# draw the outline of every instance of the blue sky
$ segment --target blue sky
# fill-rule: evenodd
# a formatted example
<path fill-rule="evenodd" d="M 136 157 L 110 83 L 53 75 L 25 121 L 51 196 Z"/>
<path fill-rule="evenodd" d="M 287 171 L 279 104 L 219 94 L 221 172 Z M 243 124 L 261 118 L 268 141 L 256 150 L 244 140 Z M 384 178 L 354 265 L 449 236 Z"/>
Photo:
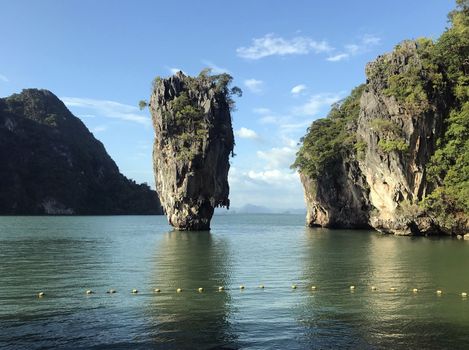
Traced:
<path fill-rule="evenodd" d="M 125 176 L 154 185 L 151 156 L 153 134 L 148 111 L 139 111 L 136 106 L 140 99 L 149 99 L 151 80 L 156 76 L 168 76 L 176 68 L 193 75 L 209 65 L 215 73 L 226 71 L 234 77 L 234 84 L 244 89 L 244 96 L 237 100 L 237 110 L 233 115 L 237 156 L 231 160 L 230 182 L 232 206 L 239 207 L 247 203 L 276 208 L 300 208 L 304 206 L 302 189 L 297 175 L 289 169 L 297 149 L 297 142 L 312 121 L 327 114 L 330 105 L 348 94 L 353 87 L 365 81 L 364 66 L 380 54 L 390 51 L 399 41 L 425 36 L 437 39 L 447 25 L 447 14 L 454 6 L 453 0 L 335 1 L 279 1 L 275 0 L 193 1 L 42 0 L 0 0 L 0 27 L 2 51 L 0 55 L 0 96 L 6 96 L 30 87 L 49 89 L 65 102 L 72 112 L 80 118 L 104 145 Z"/>

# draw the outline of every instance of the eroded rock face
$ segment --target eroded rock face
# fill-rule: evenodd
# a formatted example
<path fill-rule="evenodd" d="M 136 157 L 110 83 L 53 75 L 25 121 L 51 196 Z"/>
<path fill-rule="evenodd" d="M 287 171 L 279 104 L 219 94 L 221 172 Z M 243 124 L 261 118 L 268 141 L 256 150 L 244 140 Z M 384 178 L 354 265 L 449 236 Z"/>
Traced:
<path fill-rule="evenodd" d="M 149 105 L 152 117 L 155 134 L 153 154 L 154 169 L 157 191 L 170 224 L 179 230 L 208 230 L 215 207 L 229 207 L 229 186 L 228 182 L 229 158 L 234 146 L 234 137 L 231 123 L 230 106 L 231 101 L 227 91 L 226 82 L 209 76 L 200 76 L 196 78 L 185 76 L 181 71 L 167 79 L 157 79 L 154 84 L 154 88 Z"/>
<path fill-rule="evenodd" d="M 358 116 L 348 121 L 347 128 L 352 137 L 349 141 L 339 140 L 343 145 L 338 154 L 328 155 L 333 161 L 328 163 L 322 171 L 314 177 L 308 176 L 307 171 L 300 168 L 300 176 L 304 187 L 307 206 L 307 225 L 312 226 L 349 228 L 372 227 L 382 232 L 403 235 L 421 234 L 426 235 L 441 234 L 464 235 L 469 232 L 469 222 L 463 218 L 455 225 L 449 228 L 442 225 L 429 212 L 422 209 L 421 201 L 435 189 L 427 177 L 427 167 L 433 154 L 437 149 L 437 140 L 441 138 L 444 132 L 444 121 L 449 115 L 452 98 L 445 88 L 435 90 L 423 84 L 427 98 L 424 105 L 408 104 L 398 100 L 389 89 L 389 77 L 410 70 L 421 73 L 425 78 L 425 70 L 416 41 L 405 41 L 391 53 L 379 57 L 366 66 L 367 82 L 360 97 Z M 308 137 L 321 137 L 317 134 Z"/>
<path fill-rule="evenodd" d="M 369 211 L 371 207 L 367 196 L 368 192 L 367 186 L 365 180 L 358 167 L 358 162 L 354 159 L 351 153 L 346 160 L 342 159 L 338 160 L 319 176 L 317 180 L 313 180 L 304 174 L 300 174 L 300 179 L 305 190 L 305 199 L 307 206 L 307 214 L 306 221 L 307 225 L 312 227 L 316 226 L 332 228 L 369 228 Z"/>
<path fill-rule="evenodd" d="M 369 187 L 369 198 L 372 205 L 376 209 L 370 217 L 370 222 L 372 226 L 385 232 L 400 234 L 411 234 L 413 230 L 423 231 L 424 227 L 414 220 L 410 221 L 405 218 L 405 213 L 398 209 L 401 202 L 415 203 L 423 199 L 427 192 L 432 190 L 426 178 L 426 166 L 436 149 L 436 141 L 442 134 L 442 124 L 447 110 L 442 98 L 436 98 L 429 100 L 430 105 L 424 110 L 410 110 L 398 102 L 394 96 L 385 94 L 388 76 L 379 68 L 385 65 L 393 68 L 397 72 L 415 67 L 421 68 L 422 63 L 418 54 L 416 42 L 408 41 L 402 44 L 400 50 L 381 56 L 375 61 L 368 64 L 366 70 L 368 80 L 367 87 L 362 96 L 360 104 L 361 106 L 357 132 L 359 137 L 367 143 L 364 159 L 359 165 Z M 380 148 L 380 140 L 384 140 L 387 136 L 388 130 L 384 130 L 380 125 L 394 125 L 401 131 L 399 136 L 407 147 L 405 152 L 393 151 L 384 153 Z M 424 229 L 431 230 L 431 226 Z"/>

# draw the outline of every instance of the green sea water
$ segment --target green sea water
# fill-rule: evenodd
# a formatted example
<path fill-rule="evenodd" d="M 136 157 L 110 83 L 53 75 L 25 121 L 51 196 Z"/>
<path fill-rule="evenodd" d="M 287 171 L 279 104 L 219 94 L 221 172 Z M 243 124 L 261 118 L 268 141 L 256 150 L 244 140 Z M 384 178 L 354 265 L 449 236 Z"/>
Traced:
<path fill-rule="evenodd" d="M 44 349 L 48 348 L 85 349 L 375 349 L 463 349 L 469 347 L 469 300 L 460 296 L 463 291 L 469 292 L 469 242 L 450 238 L 437 239 L 385 236 L 372 231 L 312 229 L 304 227 L 304 217 L 300 215 L 222 215 L 214 217 L 211 232 L 175 232 L 167 225 L 165 217 L 151 216 L 87 217 L 0 217 L 0 349 Z M 42 299 L 36 296 L 41 290 L 46 294 Z M 111 288 L 116 290 L 115 294 L 105 293 Z M 88 288 L 96 293 L 86 295 Z"/>

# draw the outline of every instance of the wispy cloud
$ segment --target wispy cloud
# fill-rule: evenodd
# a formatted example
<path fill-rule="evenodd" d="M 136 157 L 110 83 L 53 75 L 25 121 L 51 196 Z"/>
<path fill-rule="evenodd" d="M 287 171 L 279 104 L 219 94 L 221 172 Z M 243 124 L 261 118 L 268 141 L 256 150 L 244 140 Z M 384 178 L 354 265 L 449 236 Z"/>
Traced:
<path fill-rule="evenodd" d="M 327 58 L 327 61 L 333 62 L 337 62 L 348 59 L 352 56 L 368 52 L 371 48 L 380 44 L 381 40 L 380 38 L 374 35 L 366 34 L 359 39 L 358 43 L 354 43 L 345 45 L 343 50 L 340 52 Z"/>
<path fill-rule="evenodd" d="M 184 74 L 184 71 L 182 69 L 173 67 L 169 67 L 168 69 L 170 72 L 170 73 L 174 75 L 175 74 L 180 71 L 183 71 Z"/>
<path fill-rule="evenodd" d="M 5 75 L 1 74 L 0 75 L 0 81 L 7 82 L 9 82 L 9 80 Z"/>
<path fill-rule="evenodd" d="M 259 136 L 254 130 L 243 127 L 239 128 L 241 129 L 235 131 L 235 135 L 240 138 L 249 139 L 258 139 L 259 137 Z"/>
<path fill-rule="evenodd" d="M 86 119 L 91 118 L 89 119 L 93 118 L 96 118 L 96 116 L 91 114 L 79 114 L 78 117 L 83 118 L 88 118 Z"/>
<path fill-rule="evenodd" d="M 255 79 L 248 79 L 244 81 L 244 85 L 248 88 L 248 90 L 254 93 L 258 94 L 262 92 L 263 86 L 264 85 L 263 81 Z"/>
<path fill-rule="evenodd" d="M 219 74 L 226 73 L 230 74 L 230 70 L 227 70 L 229 69 L 217 65 L 211 61 L 207 60 L 202 60 L 202 63 L 211 69 L 214 74 Z"/>
<path fill-rule="evenodd" d="M 327 61 L 336 62 L 346 59 L 350 56 L 349 55 L 348 53 L 341 53 L 336 55 L 328 57 L 327 60 Z"/>
<path fill-rule="evenodd" d="M 235 167 L 231 167 L 229 172 L 230 192 L 230 199 L 233 207 L 240 206 L 246 204 L 253 204 L 262 205 L 271 208 L 281 208 L 285 210 L 289 208 L 304 208 L 302 187 L 297 174 L 288 169 L 263 170 L 251 169 L 239 169 Z M 277 194 L 272 197 L 272 193 Z"/>
<path fill-rule="evenodd" d="M 257 107 L 259 108 L 254 108 L 253 111 L 254 113 L 262 115 L 270 113 L 270 109 L 263 107 Z"/>
<path fill-rule="evenodd" d="M 101 117 L 112 118 L 142 124 L 148 126 L 151 124 L 151 120 L 147 117 L 139 113 L 139 109 L 135 106 L 128 105 L 113 101 L 92 99 L 88 98 L 66 97 L 60 97 L 67 107 L 72 108 L 80 108 L 89 111 L 93 115 Z"/>
<path fill-rule="evenodd" d="M 294 181 L 298 181 L 298 174 L 291 171 L 282 170 L 276 169 L 261 171 L 256 171 L 250 170 L 252 171 L 247 172 L 247 177 L 252 180 L 262 181 L 268 184 L 276 184 L 280 185 Z"/>
<path fill-rule="evenodd" d="M 105 131 L 109 128 L 108 127 L 107 125 L 99 125 L 95 127 L 90 130 L 94 133 L 97 133 Z"/>
<path fill-rule="evenodd" d="M 247 59 L 256 60 L 264 57 L 276 55 L 280 56 L 291 55 L 303 55 L 311 52 L 318 53 L 330 52 L 332 49 L 326 41 L 316 41 L 308 37 L 304 37 L 300 36 L 289 39 L 285 39 L 276 35 L 271 33 L 259 38 L 254 38 L 252 41 L 251 46 L 245 47 L 239 47 L 236 51 L 238 56 Z"/>
<path fill-rule="evenodd" d="M 298 135 L 298 132 L 304 133 L 304 131 L 311 123 L 313 119 L 308 115 L 306 119 L 300 115 L 279 115 L 269 114 L 261 117 L 259 121 L 262 124 L 267 124 L 271 125 L 276 126 L 279 133 L 281 135 L 284 137 L 287 135 L 295 135 L 295 137 L 299 137 L 302 135 Z"/>
<path fill-rule="evenodd" d="M 318 94 L 311 96 L 309 100 L 304 104 L 300 106 L 295 107 L 293 111 L 295 114 L 313 116 L 317 114 L 323 107 L 327 107 L 340 100 L 341 98 L 341 94 L 333 93 L 321 93 L 323 94 Z"/>
<path fill-rule="evenodd" d="M 307 89 L 306 85 L 302 84 L 301 84 L 294 86 L 291 90 L 291 94 L 296 95 L 298 95 Z"/>
<path fill-rule="evenodd" d="M 280 116 L 273 114 L 269 113 L 262 116 L 259 121 L 260 121 L 261 124 L 280 124 L 290 119 L 290 116 Z"/>
<path fill-rule="evenodd" d="M 257 151 L 257 156 L 261 159 L 267 161 L 266 168 L 271 169 L 288 168 L 293 163 L 297 151 L 296 147 L 285 146 L 283 147 L 274 147 L 267 151 Z"/>

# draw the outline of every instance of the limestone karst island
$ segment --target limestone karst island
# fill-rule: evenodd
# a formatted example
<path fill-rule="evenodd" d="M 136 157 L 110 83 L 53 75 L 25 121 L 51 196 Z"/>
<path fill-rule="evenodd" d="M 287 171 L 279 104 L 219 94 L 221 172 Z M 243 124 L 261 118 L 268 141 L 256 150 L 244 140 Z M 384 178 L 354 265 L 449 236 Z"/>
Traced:
<path fill-rule="evenodd" d="M 188 77 L 181 71 L 167 79 L 155 78 L 149 106 L 151 112 L 155 135 L 153 150 L 153 162 L 156 186 L 169 223 L 179 230 L 210 230 L 210 221 L 216 207 L 229 207 L 229 186 L 228 182 L 229 158 L 233 153 L 234 139 L 230 111 L 234 106 L 233 94 L 241 95 L 241 91 L 238 87 L 229 88 L 232 78 L 229 74 L 210 75 L 210 70 L 205 70 L 197 77 Z"/>
<path fill-rule="evenodd" d="M 355 2 L 203 1 L 153 2 L 149 1 L 5 0 L 0 2 L 3 51 L 0 60 L 0 349 L 466 349 L 469 320 L 469 0 L 423 2 L 366 0 Z"/>

